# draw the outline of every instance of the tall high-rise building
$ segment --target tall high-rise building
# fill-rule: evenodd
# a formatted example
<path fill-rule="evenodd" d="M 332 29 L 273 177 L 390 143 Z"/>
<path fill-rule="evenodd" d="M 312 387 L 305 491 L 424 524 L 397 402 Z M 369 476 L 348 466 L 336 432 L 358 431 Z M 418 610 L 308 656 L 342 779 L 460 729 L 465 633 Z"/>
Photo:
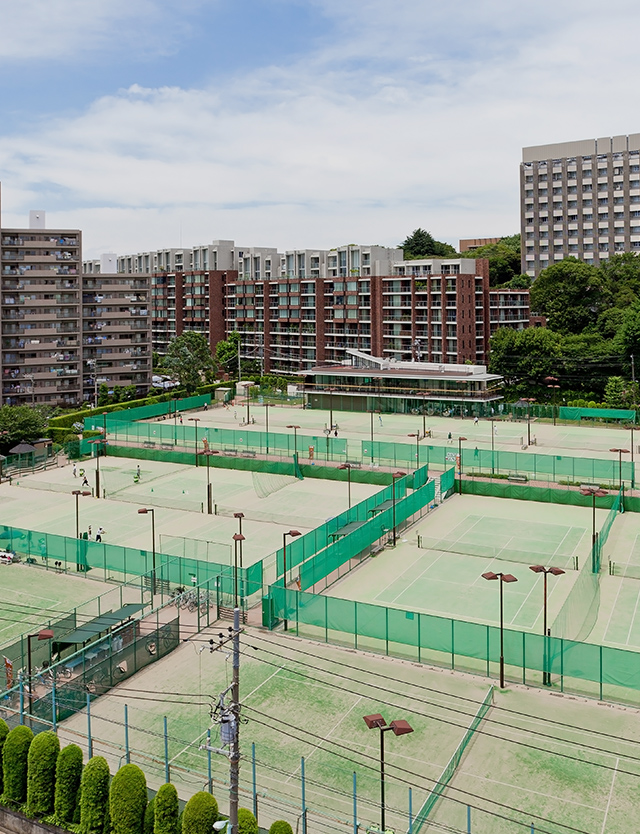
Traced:
<path fill-rule="evenodd" d="M 640 252 L 640 133 L 523 148 L 520 173 L 522 255 L 522 272 L 535 277 L 545 268 L 560 260 L 572 256 L 596 265 L 613 254 L 625 252 Z"/>

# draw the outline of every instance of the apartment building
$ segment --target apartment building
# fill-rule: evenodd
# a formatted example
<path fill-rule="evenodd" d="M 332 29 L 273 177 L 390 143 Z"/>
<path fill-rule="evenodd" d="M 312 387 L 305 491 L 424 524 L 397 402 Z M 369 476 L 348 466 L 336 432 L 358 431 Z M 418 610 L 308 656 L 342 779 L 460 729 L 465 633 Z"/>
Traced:
<path fill-rule="evenodd" d="M 520 172 L 522 253 L 522 272 L 535 277 L 546 267 L 570 255 L 596 265 L 614 253 L 640 252 L 640 133 L 523 148 Z"/>
<path fill-rule="evenodd" d="M 93 397 L 95 359 L 100 374 L 110 386 L 135 384 L 142 394 L 148 390 L 151 378 L 149 290 L 141 287 L 134 292 L 122 276 L 100 276 L 101 286 L 93 285 L 94 277 L 82 275 L 82 235 L 79 229 L 46 228 L 45 211 L 31 211 L 27 228 L 0 228 L 0 271 L 1 283 L 0 316 L 0 368 L 3 404 L 46 403 L 73 406 Z"/>

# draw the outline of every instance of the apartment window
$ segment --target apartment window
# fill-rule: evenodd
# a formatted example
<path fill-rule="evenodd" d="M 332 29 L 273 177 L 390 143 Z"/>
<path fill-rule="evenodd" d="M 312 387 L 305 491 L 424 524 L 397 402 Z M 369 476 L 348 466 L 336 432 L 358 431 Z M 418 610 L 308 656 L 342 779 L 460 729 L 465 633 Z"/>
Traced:
<path fill-rule="evenodd" d="M 607 168 L 605 167 L 603 168 L 598 168 L 598 177 L 603 177 L 607 176 Z"/>
<path fill-rule="evenodd" d="M 538 182 L 546 182 L 547 180 L 547 174 L 545 173 L 543 173 L 538 175 Z"/>
<path fill-rule="evenodd" d="M 554 187 L 553 190 L 553 196 L 562 195 L 563 191 L 561 187 Z"/>
<path fill-rule="evenodd" d="M 526 175 L 525 178 L 525 182 L 528 183 L 532 183 L 533 181 L 533 176 L 531 175 Z"/>
<path fill-rule="evenodd" d="M 592 184 L 588 183 L 590 184 L 583 184 L 582 187 L 582 191 L 585 192 L 590 192 L 594 189 L 593 188 Z"/>
<path fill-rule="evenodd" d="M 608 198 L 604 197 L 606 198 L 599 198 L 598 201 L 598 205 L 600 206 L 604 206 L 608 205 Z"/>
<path fill-rule="evenodd" d="M 582 204 L 583 208 L 590 207 L 592 207 L 593 203 L 593 199 L 583 199 Z"/>

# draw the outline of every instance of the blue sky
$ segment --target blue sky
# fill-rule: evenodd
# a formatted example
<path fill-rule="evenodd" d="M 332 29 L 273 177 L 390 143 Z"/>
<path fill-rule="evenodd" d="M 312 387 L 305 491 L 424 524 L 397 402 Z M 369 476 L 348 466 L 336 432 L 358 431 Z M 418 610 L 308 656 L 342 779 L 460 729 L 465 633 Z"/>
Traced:
<path fill-rule="evenodd" d="M 2 0 L 0 7 L 0 175 L 4 225 L 25 225 L 29 208 L 46 209 L 49 224 L 83 228 L 86 256 L 204 243 L 216 238 L 232 238 L 243 246 L 328 247 L 349 242 L 395 245 L 418 225 L 455 244 L 459 237 L 506 235 L 518 231 L 518 167 L 522 146 L 640 131 L 640 117 L 633 115 L 640 59 L 637 47 L 638 5 L 626 0 L 523 4 L 504 0 L 394 0 Z"/>

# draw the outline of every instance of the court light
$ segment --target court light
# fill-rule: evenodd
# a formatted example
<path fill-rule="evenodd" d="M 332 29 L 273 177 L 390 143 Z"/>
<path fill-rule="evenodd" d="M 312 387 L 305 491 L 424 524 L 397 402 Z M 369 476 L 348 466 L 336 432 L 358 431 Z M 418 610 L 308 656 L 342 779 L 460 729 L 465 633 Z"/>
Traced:
<path fill-rule="evenodd" d="M 483 579 L 491 581 L 494 580 L 500 580 L 500 671 L 500 688 L 504 690 L 504 625 L 503 602 L 503 587 L 504 583 L 512 583 L 518 581 L 516 577 L 511 574 L 489 571 L 482 574 Z"/>
<path fill-rule="evenodd" d="M 362 717 L 369 729 L 379 729 L 380 733 L 380 780 L 381 798 L 380 802 L 381 818 L 381 832 L 386 832 L 385 817 L 385 771 L 384 748 L 384 732 L 391 731 L 397 736 L 408 734 L 414 731 L 410 724 L 405 720 L 401 719 L 392 721 L 388 726 L 382 714 L 373 714 Z"/>

